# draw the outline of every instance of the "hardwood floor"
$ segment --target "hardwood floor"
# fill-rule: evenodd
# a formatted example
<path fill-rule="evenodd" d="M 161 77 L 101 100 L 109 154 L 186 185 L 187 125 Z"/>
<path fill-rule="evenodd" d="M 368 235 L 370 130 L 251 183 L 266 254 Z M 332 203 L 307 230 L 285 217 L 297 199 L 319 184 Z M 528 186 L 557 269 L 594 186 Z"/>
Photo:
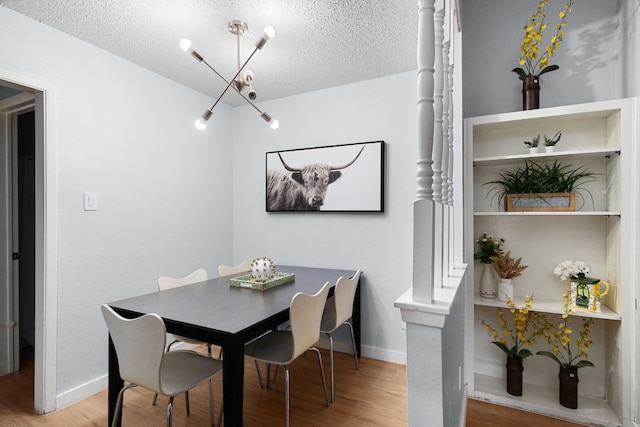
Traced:
<path fill-rule="evenodd" d="M 406 371 L 404 366 L 366 358 L 361 359 L 359 372 L 355 370 L 352 356 L 336 352 L 336 402 L 330 407 L 325 406 L 316 356 L 310 352 L 307 357 L 301 357 L 291 365 L 291 424 L 295 426 L 370 427 L 407 425 L 406 394 Z M 0 427 L 75 426 L 107 426 L 107 392 L 103 391 L 78 403 L 44 416 L 33 414 L 33 363 L 26 363 L 20 372 L 0 379 Z M 247 360 L 245 367 L 245 414 L 247 426 L 278 426 L 284 423 L 284 380 L 280 371 L 275 385 L 268 389 L 260 389 L 252 360 Z M 520 427 L 577 427 L 572 423 L 514 410 L 469 399 L 466 427 L 510 427 L 516 425 Z M 152 393 L 136 387 L 125 393 L 123 426 L 164 426 L 167 398 L 159 398 L 157 407 L 151 406 Z M 187 417 L 183 397 L 177 397 L 174 403 L 174 426 L 208 426 L 208 389 L 205 383 L 190 393 L 191 414 Z M 221 375 L 214 380 L 216 417 L 220 408 Z M 322 349 L 326 375 L 329 382 L 328 352 Z"/>

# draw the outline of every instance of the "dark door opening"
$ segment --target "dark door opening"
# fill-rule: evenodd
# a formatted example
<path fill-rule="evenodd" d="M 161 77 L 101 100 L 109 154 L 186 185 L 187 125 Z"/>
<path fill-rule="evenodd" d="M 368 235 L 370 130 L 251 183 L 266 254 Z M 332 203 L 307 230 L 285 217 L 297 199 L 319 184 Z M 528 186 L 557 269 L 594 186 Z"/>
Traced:
<path fill-rule="evenodd" d="M 35 112 L 31 111 L 17 115 L 17 184 L 18 193 L 17 197 L 18 207 L 19 281 L 19 313 L 20 335 L 20 360 L 33 360 L 34 356 L 35 336 L 35 199 L 36 195 L 35 188 Z"/>

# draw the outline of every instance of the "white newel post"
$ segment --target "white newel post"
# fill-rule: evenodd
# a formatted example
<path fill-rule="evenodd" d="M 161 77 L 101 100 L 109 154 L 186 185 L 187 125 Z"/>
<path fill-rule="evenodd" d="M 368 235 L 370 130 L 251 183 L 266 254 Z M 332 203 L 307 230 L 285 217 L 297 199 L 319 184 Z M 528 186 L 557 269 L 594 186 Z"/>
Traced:
<path fill-rule="evenodd" d="M 417 129 L 418 147 L 416 200 L 414 204 L 413 271 L 412 288 L 406 291 L 393 305 L 401 310 L 402 320 L 406 322 L 407 356 L 408 421 L 409 427 L 455 427 L 464 425 L 464 411 L 466 398 L 462 376 L 464 356 L 463 338 L 465 265 L 455 265 L 453 253 L 453 158 L 452 124 L 453 108 L 451 67 L 449 63 L 451 35 L 444 48 L 445 30 L 445 18 L 454 7 L 449 1 L 446 9 L 444 0 L 418 0 L 417 87 Z M 451 24 L 446 28 L 451 34 Z"/>
<path fill-rule="evenodd" d="M 417 175 L 417 192 L 414 204 L 414 236 L 413 267 L 413 300 L 430 304 L 433 297 L 433 259 L 434 237 L 434 218 L 432 153 L 433 147 L 434 121 L 434 63 L 435 55 L 434 32 L 434 22 L 435 0 L 419 0 L 419 14 L 417 63 L 418 67 L 417 76 L 417 90 L 418 94 L 417 109 L 417 126 L 418 148 Z"/>

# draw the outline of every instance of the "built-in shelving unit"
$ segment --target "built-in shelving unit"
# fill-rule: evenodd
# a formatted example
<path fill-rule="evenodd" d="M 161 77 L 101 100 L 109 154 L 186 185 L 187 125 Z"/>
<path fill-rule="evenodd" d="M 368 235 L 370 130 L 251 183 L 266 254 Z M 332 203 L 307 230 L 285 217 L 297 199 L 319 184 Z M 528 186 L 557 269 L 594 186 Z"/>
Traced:
<path fill-rule="evenodd" d="M 569 285 L 553 275 L 553 266 L 565 259 L 585 261 L 592 269 L 592 276 L 610 282 L 612 291 L 604 298 L 601 313 L 574 310 L 570 318 L 579 327 L 579 317 L 595 318 L 591 336 L 593 340 L 589 357 L 596 367 L 579 370 L 579 408 L 573 411 L 558 404 L 558 366 L 548 358 L 536 356 L 525 359 L 523 397 L 507 395 L 505 387 L 505 355 L 493 344 L 482 323 L 497 322 L 496 308 L 506 307 L 504 302 L 479 296 L 481 264 L 475 263 L 473 289 L 467 289 L 466 352 L 466 379 L 471 397 L 542 413 L 596 426 L 616 426 L 629 425 L 638 380 L 625 374 L 635 369 L 635 343 L 624 338 L 635 335 L 635 295 L 638 279 L 635 264 L 638 259 L 635 238 L 638 226 L 638 204 L 635 199 L 639 191 L 637 166 L 638 150 L 632 136 L 637 135 L 636 98 L 484 116 L 465 120 L 465 171 L 469 171 L 465 179 L 465 205 L 473 208 L 465 210 L 465 256 L 472 261 L 477 237 L 484 232 L 505 240 L 505 249 L 528 266 L 523 275 L 514 280 L 515 305 L 523 306 L 525 295 L 535 295 L 533 310 L 545 313 L 551 320 L 563 313 L 563 295 Z M 597 175 L 577 196 L 577 207 L 575 212 L 505 212 L 488 183 L 500 172 L 521 165 L 526 161 L 540 163 L 559 162 L 587 168 Z M 523 142 L 538 134 L 553 135 L 562 130 L 562 137 L 554 152 L 530 153 Z M 548 350 L 544 341 L 539 340 L 531 350 Z"/>

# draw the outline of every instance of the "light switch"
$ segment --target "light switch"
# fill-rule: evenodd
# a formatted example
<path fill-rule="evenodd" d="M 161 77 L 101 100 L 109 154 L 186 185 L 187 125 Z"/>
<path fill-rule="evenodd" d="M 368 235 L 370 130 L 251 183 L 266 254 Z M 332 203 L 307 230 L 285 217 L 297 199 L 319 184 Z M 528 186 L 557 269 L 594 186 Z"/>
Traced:
<path fill-rule="evenodd" d="M 84 210 L 87 211 L 96 211 L 97 209 L 97 193 L 93 192 L 84 192 Z"/>

